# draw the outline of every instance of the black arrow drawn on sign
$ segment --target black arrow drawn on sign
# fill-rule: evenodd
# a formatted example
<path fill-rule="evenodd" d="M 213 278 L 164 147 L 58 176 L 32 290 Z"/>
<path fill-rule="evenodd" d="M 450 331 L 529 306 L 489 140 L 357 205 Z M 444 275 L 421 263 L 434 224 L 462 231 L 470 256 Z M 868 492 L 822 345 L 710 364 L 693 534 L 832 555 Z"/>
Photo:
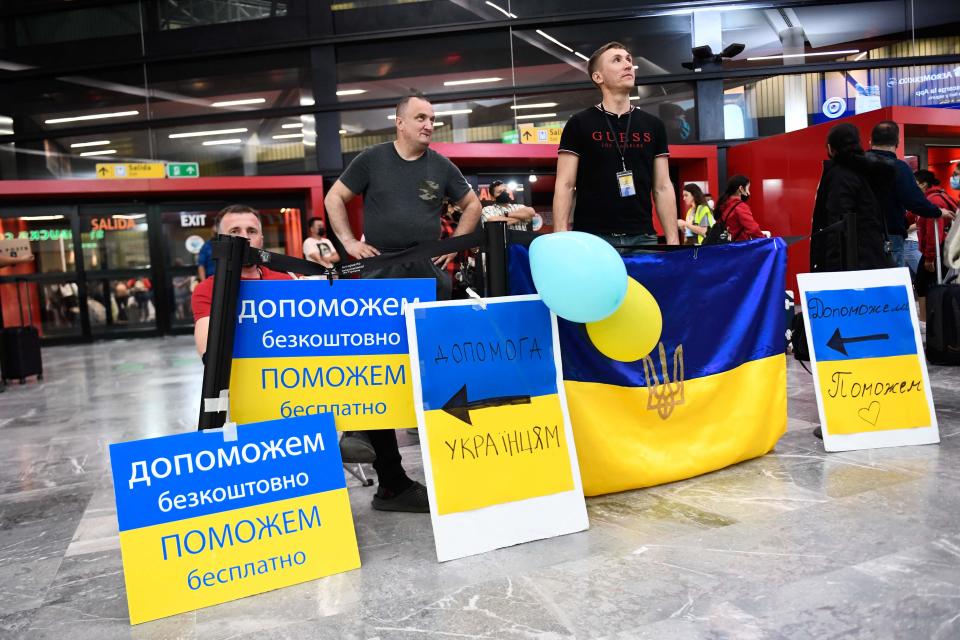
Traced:
<path fill-rule="evenodd" d="M 105 167 L 101 167 L 98 171 L 99 174 L 101 175 L 105 175 L 109 172 L 108 171 Z"/>
<path fill-rule="evenodd" d="M 524 404 L 530 404 L 531 400 L 530 396 L 504 396 L 471 401 L 468 400 L 466 383 L 442 406 L 443 411 L 468 424 L 472 425 L 470 411 L 480 409 L 501 406 Z"/>
<path fill-rule="evenodd" d="M 532 136 L 532 135 L 529 131 L 525 131 L 523 134 L 524 139 L 525 139 L 529 140 Z"/>
<path fill-rule="evenodd" d="M 889 339 L 889 335 L 885 333 L 851 337 L 842 337 L 839 328 L 837 328 L 827 343 L 827 346 L 847 356 L 846 344 L 869 341 L 881 340 L 885 340 Z"/>

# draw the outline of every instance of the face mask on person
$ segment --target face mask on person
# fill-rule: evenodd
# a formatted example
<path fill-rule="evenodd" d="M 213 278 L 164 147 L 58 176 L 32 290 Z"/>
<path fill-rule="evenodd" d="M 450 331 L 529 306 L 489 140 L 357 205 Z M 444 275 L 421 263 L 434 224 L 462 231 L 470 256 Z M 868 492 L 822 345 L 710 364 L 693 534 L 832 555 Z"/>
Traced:
<path fill-rule="evenodd" d="M 750 194 L 745 192 L 740 192 L 740 197 L 741 201 L 746 202 L 750 199 Z"/>
<path fill-rule="evenodd" d="M 960 174 L 955 174 L 950 177 L 950 185 L 952 189 L 956 190 L 960 190 Z"/>
<path fill-rule="evenodd" d="M 495 197 L 495 201 L 500 204 L 506 204 L 510 203 L 510 196 L 507 191 L 503 191 Z"/>
<path fill-rule="evenodd" d="M 710 209 L 714 209 L 715 208 L 715 204 L 713 199 L 708 199 L 706 202 Z"/>

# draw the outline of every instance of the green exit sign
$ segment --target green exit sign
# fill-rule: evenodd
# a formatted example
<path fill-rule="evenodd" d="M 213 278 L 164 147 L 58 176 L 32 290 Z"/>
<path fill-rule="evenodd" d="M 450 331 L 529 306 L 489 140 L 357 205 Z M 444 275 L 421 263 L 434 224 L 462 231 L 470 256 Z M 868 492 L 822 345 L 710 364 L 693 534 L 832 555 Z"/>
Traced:
<path fill-rule="evenodd" d="M 167 163 L 166 168 L 166 174 L 168 178 L 196 178 L 200 175 L 198 162 L 186 162 L 184 163 Z"/>

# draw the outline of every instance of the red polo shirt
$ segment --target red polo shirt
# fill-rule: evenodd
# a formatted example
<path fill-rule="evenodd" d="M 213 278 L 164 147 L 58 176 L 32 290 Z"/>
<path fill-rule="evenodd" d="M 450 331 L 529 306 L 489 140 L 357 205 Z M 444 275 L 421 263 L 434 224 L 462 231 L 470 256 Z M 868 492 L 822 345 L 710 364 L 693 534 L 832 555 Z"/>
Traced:
<path fill-rule="evenodd" d="M 197 285 L 193 292 L 191 304 L 195 322 L 200 319 L 209 316 L 212 302 L 213 289 L 214 281 L 216 276 L 212 276 Z M 288 280 L 293 279 L 288 273 L 275 271 L 262 266 L 260 268 L 261 278 L 250 278 L 242 277 L 243 280 L 254 280 L 258 279 L 267 280 Z"/>

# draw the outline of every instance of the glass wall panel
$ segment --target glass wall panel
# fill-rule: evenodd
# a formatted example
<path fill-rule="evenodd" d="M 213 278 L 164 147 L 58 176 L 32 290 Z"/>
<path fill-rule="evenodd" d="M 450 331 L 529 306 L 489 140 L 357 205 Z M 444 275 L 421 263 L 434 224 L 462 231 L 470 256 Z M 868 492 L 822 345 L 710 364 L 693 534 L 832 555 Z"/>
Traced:
<path fill-rule="evenodd" d="M 210 25 L 261 20 L 286 16 L 291 2 L 271 0 L 165 0 L 156 4 L 160 30 L 173 30 Z"/>
<path fill-rule="evenodd" d="M 48 206 L 5 210 L 9 217 L 0 217 L 0 234 L 7 239 L 24 239 L 29 241 L 34 260 L 31 264 L 33 272 L 46 274 L 75 272 L 76 266 L 71 221 L 73 215 L 73 207 Z"/>
<path fill-rule="evenodd" d="M 632 52 L 637 77 L 686 72 L 679 63 L 690 58 L 691 41 L 691 15 L 672 15 L 629 20 L 625 19 L 579 25 L 548 26 L 543 29 L 513 29 L 515 80 L 517 86 L 590 82 L 586 71 L 587 59 L 598 48 L 610 41 L 622 42 Z"/>
<path fill-rule="evenodd" d="M 420 28 L 437 25 L 492 20 L 502 20 L 507 18 L 507 10 L 493 7 L 493 3 L 482 0 L 463 0 L 456 2 L 444 0 L 359 0 L 351 2 L 334 2 L 331 6 L 335 33 L 343 34 L 391 30 L 401 28 Z M 508 3 L 504 1 L 498 5 L 504 8 Z"/>
<path fill-rule="evenodd" d="M 103 279 L 88 279 L 87 284 L 88 297 L 87 304 L 91 328 L 95 335 L 113 331 L 140 330 L 151 330 L 156 328 L 156 309 L 154 299 L 153 282 L 145 275 L 134 275 L 130 277 Z"/>
<path fill-rule="evenodd" d="M 505 94 L 510 92 L 512 74 L 510 44 L 507 30 L 488 33 L 423 37 L 401 41 L 383 41 L 339 46 L 337 50 L 337 75 L 339 99 L 343 101 L 375 99 L 398 99 L 412 90 L 417 90 L 426 94 L 459 92 L 477 89 L 504 89 Z"/>
<path fill-rule="evenodd" d="M 199 61 L 186 65 L 179 62 L 168 64 L 150 64 L 147 71 L 151 97 L 149 114 L 152 119 L 202 114 L 218 114 L 228 111 L 238 112 L 312 104 L 307 52 L 303 49 L 293 49 L 267 55 L 239 56 Z"/>
<path fill-rule="evenodd" d="M 84 212 L 81 208 L 80 221 L 84 266 L 88 273 L 95 270 L 116 269 L 147 268 L 151 266 L 147 228 L 147 215 L 145 209 L 132 206 L 104 209 L 94 212 Z M 116 214 L 112 211 L 123 211 Z"/>

